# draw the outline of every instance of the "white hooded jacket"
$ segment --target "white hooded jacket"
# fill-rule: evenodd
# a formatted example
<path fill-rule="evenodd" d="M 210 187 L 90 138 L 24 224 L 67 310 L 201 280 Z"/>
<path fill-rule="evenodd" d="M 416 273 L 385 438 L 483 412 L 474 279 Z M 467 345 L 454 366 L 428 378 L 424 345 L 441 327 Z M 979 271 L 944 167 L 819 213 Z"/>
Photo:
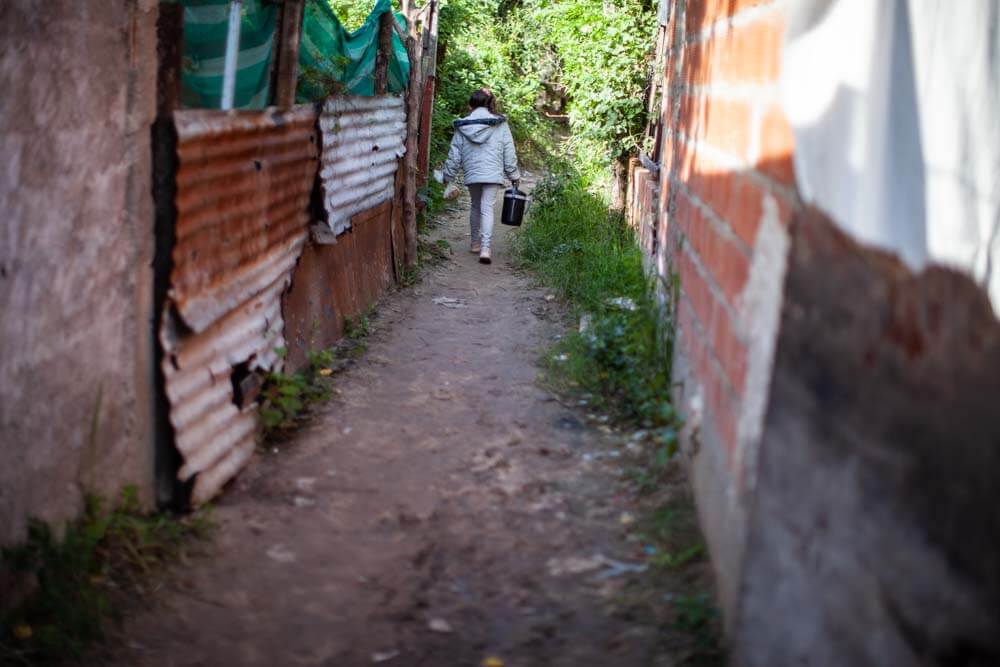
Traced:
<path fill-rule="evenodd" d="M 464 181 L 466 185 L 479 183 L 503 185 L 505 175 L 510 180 L 520 180 L 513 140 L 508 124 L 503 116 L 493 115 L 485 107 L 476 107 L 468 116 L 454 122 L 455 130 L 444 169 L 444 181 L 449 182 L 454 180 L 460 167 L 464 173 Z"/>

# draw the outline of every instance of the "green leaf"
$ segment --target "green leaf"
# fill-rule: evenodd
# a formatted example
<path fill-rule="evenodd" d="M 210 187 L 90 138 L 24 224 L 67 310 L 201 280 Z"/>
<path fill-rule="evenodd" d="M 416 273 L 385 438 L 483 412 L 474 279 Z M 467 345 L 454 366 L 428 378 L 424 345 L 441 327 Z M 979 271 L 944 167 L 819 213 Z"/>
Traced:
<path fill-rule="evenodd" d="M 276 428 L 284 422 L 285 417 L 283 412 L 272 408 L 261 408 L 260 413 L 264 426 L 269 429 Z"/>

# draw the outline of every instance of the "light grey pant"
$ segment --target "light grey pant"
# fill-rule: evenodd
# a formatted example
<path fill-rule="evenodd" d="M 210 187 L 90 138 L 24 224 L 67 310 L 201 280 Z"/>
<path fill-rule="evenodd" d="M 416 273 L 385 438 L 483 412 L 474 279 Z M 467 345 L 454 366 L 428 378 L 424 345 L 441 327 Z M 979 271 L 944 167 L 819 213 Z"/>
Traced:
<path fill-rule="evenodd" d="M 497 194 L 502 186 L 497 184 L 478 183 L 468 185 L 471 200 L 470 215 L 471 238 L 473 242 L 479 239 L 483 248 L 490 248 L 494 221 L 494 205 Z"/>

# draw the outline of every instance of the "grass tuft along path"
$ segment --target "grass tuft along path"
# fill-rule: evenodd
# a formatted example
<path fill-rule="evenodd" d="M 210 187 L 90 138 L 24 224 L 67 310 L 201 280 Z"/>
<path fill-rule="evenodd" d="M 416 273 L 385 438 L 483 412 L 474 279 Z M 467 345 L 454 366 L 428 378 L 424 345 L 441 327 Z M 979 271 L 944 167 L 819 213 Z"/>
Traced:
<path fill-rule="evenodd" d="M 706 563 L 687 563 L 682 574 L 661 569 L 637 532 L 643 517 L 624 488 L 621 445 L 628 438 L 606 426 L 590 426 L 583 407 L 568 408 L 537 385 L 540 355 L 563 329 L 560 305 L 509 266 L 509 230 L 498 225 L 494 264 L 483 267 L 467 249 L 467 199 L 440 216 L 433 237 L 450 241 L 454 255 L 411 289 L 392 294 L 380 304 L 366 355 L 337 379 L 335 397 L 275 453 L 262 454 L 217 504 L 218 539 L 210 554 L 182 565 L 177 583 L 131 615 L 116 643 L 117 665 L 289 665 L 439 667 L 491 665 L 509 667 L 680 665 L 697 658 L 701 638 L 683 629 L 685 616 L 671 612 L 671 596 L 703 579 Z"/>

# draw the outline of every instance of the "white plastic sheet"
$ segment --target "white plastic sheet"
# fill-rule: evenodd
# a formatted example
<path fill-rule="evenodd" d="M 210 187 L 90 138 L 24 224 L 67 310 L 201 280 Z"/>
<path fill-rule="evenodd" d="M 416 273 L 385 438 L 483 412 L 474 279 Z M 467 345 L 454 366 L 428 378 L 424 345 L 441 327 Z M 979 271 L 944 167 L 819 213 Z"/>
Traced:
<path fill-rule="evenodd" d="M 1000 1 L 986 0 L 797 0 L 788 6 L 789 21 L 781 85 L 782 102 L 796 136 L 796 175 L 800 192 L 858 239 L 895 252 L 917 271 L 931 261 L 960 268 L 971 274 L 989 292 L 996 313 L 1000 311 L 1000 113 Z"/>

